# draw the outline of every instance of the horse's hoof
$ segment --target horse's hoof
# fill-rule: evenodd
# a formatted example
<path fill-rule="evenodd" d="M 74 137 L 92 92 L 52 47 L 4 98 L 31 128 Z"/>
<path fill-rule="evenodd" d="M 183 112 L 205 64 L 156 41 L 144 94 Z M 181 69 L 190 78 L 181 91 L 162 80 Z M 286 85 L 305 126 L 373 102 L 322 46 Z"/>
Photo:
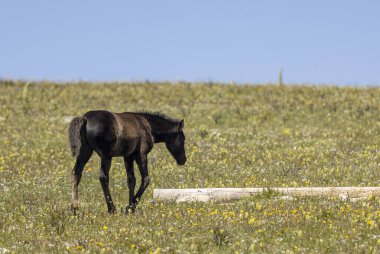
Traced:
<path fill-rule="evenodd" d="M 78 209 L 78 207 L 76 206 L 71 205 L 70 208 L 70 209 L 74 216 L 76 216 Z"/>
<path fill-rule="evenodd" d="M 116 214 L 117 212 L 116 213 L 116 208 L 114 207 L 108 210 L 109 215 L 110 214 Z"/>
<path fill-rule="evenodd" d="M 135 208 L 137 207 L 133 206 L 127 206 L 126 209 L 125 213 L 127 214 L 131 214 L 135 213 Z"/>

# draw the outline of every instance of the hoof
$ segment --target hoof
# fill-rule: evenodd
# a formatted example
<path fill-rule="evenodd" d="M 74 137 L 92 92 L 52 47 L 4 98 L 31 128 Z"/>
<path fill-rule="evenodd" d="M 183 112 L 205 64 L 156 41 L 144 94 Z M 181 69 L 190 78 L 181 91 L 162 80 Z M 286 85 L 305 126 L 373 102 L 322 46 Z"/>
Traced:
<path fill-rule="evenodd" d="M 128 206 L 127 205 L 125 213 L 127 214 L 131 214 L 135 213 L 136 206 L 132 205 Z"/>
<path fill-rule="evenodd" d="M 71 205 L 70 208 L 71 212 L 73 212 L 74 217 L 76 215 L 78 210 L 78 206 Z"/>
<path fill-rule="evenodd" d="M 114 207 L 110 208 L 112 209 L 108 209 L 108 213 L 111 214 L 116 214 L 117 212 L 116 213 L 116 208 Z"/>

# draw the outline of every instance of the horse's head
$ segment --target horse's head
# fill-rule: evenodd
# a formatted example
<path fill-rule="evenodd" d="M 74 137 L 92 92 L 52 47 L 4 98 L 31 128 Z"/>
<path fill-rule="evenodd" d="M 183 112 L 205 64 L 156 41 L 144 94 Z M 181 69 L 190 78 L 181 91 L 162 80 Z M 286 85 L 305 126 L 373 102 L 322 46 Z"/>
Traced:
<path fill-rule="evenodd" d="M 184 120 L 180 120 L 178 124 L 178 131 L 173 133 L 169 134 L 165 142 L 167 148 L 171 154 L 175 159 L 179 165 L 183 165 L 186 163 L 185 142 L 185 136 L 183 132 L 184 122 Z"/>

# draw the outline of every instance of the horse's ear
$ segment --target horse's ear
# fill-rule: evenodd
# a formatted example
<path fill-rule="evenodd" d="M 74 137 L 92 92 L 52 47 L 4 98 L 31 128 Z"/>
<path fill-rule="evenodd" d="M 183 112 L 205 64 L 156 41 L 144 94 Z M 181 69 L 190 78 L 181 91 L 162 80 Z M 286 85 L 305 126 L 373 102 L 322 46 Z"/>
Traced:
<path fill-rule="evenodd" d="M 179 130 L 180 132 L 184 127 L 184 120 L 183 119 L 179 121 L 179 126 L 178 124 Z"/>

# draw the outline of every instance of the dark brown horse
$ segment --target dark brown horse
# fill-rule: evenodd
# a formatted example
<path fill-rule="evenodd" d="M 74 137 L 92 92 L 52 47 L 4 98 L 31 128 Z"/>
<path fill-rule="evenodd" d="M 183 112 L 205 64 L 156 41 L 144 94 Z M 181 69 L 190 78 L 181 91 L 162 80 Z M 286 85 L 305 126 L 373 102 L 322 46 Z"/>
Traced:
<path fill-rule="evenodd" d="M 184 122 L 172 119 L 162 114 L 145 112 L 137 113 L 128 112 L 120 113 L 114 113 L 107 111 L 89 111 L 81 117 L 76 117 L 71 121 L 68 132 L 70 145 L 72 153 L 76 158 L 76 162 L 72 172 L 72 200 L 71 207 L 74 211 L 78 209 L 78 186 L 80 182 L 85 164 L 87 163 L 94 151 L 100 156 L 101 160 L 100 174 L 99 178 L 104 194 L 108 208 L 108 212 L 113 213 L 116 211 L 109 190 L 109 173 L 112 157 L 123 156 L 127 175 L 127 179 L 129 191 L 129 206 L 127 206 L 126 212 L 133 211 L 145 190 L 149 184 L 148 164 L 147 155 L 151 150 L 154 143 L 165 142 L 167 148 L 179 165 L 184 165 L 186 161 L 186 157 L 184 145 L 185 136 L 183 132 Z M 136 194 L 134 192 L 136 181 L 133 166 L 135 160 L 141 175 L 141 184 Z"/>

